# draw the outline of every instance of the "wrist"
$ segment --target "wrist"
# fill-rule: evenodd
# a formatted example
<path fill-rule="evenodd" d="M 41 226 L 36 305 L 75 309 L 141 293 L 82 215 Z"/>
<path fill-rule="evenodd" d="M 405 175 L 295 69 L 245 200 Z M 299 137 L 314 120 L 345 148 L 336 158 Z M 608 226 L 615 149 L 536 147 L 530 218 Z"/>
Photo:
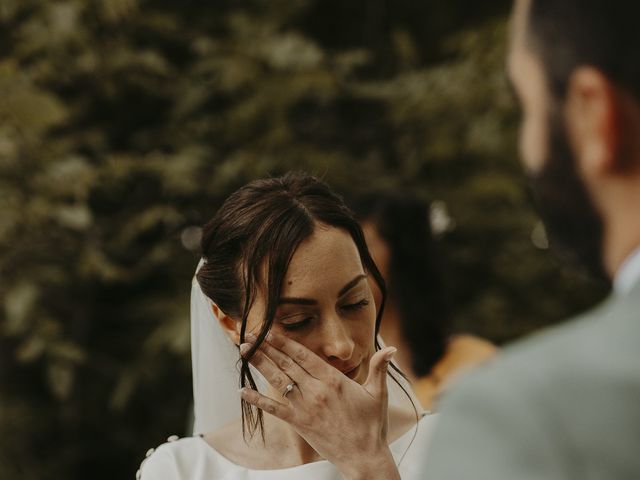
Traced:
<path fill-rule="evenodd" d="M 400 476 L 394 459 L 389 448 L 385 445 L 379 452 L 373 453 L 367 453 L 364 458 L 353 459 L 345 469 L 339 469 L 342 475 L 344 480 L 399 480 Z"/>

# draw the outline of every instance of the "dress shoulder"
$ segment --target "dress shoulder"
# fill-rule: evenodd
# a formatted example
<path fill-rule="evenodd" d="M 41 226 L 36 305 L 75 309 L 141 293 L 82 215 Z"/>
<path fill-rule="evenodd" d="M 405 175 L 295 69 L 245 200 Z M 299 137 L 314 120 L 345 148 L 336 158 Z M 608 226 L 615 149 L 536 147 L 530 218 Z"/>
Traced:
<path fill-rule="evenodd" d="M 150 449 L 136 476 L 136 480 L 212 480 L 216 479 L 237 480 L 291 480 L 301 478 L 312 478 L 316 480 L 336 480 L 340 477 L 336 468 L 325 460 L 310 463 L 298 466 L 272 470 L 254 470 L 234 463 L 224 457 L 214 449 L 200 436 L 180 438 L 173 436 L 165 443 L 154 449 Z M 421 419 L 418 423 L 390 445 L 392 453 L 399 467 L 403 480 L 416 480 L 422 478 L 419 470 L 420 460 L 424 454 L 432 428 L 433 415 L 429 415 Z"/>
<path fill-rule="evenodd" d="M 145 457 L 136 473 L 136 480 L 181 480 L 181 476 L 178 467 L 174 450 L 178 447 L 179 441 L 179 436 L 173 435 L 167 438 L 167 442 L 155 448 L 150 448 L 146 453 Z"/>

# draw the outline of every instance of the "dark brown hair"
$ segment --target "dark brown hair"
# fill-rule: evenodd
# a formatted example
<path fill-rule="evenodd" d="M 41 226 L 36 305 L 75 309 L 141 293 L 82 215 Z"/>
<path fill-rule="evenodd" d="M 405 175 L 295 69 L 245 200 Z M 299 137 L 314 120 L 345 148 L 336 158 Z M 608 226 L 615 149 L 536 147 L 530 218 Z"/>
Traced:
<path fill-rule="evenodd" d="M 373 191 L 354 198 L 351 204 L 359 220 L 363 222 L 370 221 L 388 246 L 390 253 L 389 271 L 387 275 L 389 297 L 399 309 L 401 320 L 401 331 L 411 350 L 412 367 L 417 377 L 428 375 L 445 353 L 447 339 L 450 333 L 450 325 L 442 265 L 442 254 L 438 249 L 431 231 L 429 203 L 406 191 Z"/>
<path fill-rule="evenodd" d="M 316 178 L 305 173 L 290 173 L 281 177 L 256 180 L 241 188 L 231 195 L 204 228 L 202 243 L 202 255 L 205 262 L 197 274 L 197 280 L 204 294 L 230 317 L 241 319 L 240 343 L 245 341 L 248 314 L 260 287 L 266 291 L 266 310 L 261 329 L 253 346 L 241 360 L 240 385 L 257 389 L 248 362 L 263 341 L 272 325 L 285 276 L 292 257 L 301 242 L 313 234 L 316 223 L 320 223 L 339 228 L 349 233 L 356 245 L 365 271 L 373 277 L 382 293 L 382 301 L 377 313 L 375 331 L 378 332 L 386 297 L 384 280 L 369 253 L 361 227 L 341 198 L 324 183 Z M 242 406 L 243 432 L 252 435 L 259 429 L 264 438 L 262 412 L 243 401 Z M 381 348 L 375 338 L 376 351 Z"/>
<path fill-rule="evenodd" d="M 636 0 L 532 0 L 528 14 L 527 38 L 533 51 L 539 55 L 543 63 L 551 93 L 559 100 L 564 100 L 572 71 L 581 66 L 594 66 L 620 87 L 627 89 L 634 96 L 636 101 L 640 101 L 640 66 L 634 61 L 640 41 L 640 30 L 638 26 L 638 16 L 640 12 L 640 6 Z"/>

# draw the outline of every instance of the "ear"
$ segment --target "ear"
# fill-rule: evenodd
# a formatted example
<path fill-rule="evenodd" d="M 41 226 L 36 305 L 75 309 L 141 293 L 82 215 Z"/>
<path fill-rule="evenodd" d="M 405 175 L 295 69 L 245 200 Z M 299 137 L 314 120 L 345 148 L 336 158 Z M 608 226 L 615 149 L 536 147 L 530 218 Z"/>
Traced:
<path fill-rule="evenodd" d="M 616 168 L 619 156 L 621 133 L 619 128 L 621 111 L 616 88 L 599 70 L 591 67 L 580 67 L 574 71 L 569 80 L 565 113 L 569 138 L 572 144 L 578 164 L 578 169 L 587 181 L 601 176 Z"/>
<path fill-rule="evenodd" d="M 216 304 L 212 303 L 212 310 L 214 315 L 217 319 L 221 327 L 225 333 L 231 340 L 235 345 L 239 345 L 240 338 L 239 329 L 239 323 L 223 312 Z"/>

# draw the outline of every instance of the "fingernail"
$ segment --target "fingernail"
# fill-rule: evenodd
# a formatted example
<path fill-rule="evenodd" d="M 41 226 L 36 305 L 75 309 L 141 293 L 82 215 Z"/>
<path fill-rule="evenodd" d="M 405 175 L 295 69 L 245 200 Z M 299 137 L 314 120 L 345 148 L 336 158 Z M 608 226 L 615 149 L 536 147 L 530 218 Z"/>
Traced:
<path fill-rule="evenodd" d="M 252 345 L 249 343 L 244 343 L 240 345 L 240 352 L 243 356 L 250 350 Z"/>
<path fill-rule="evenodd" d="M 391 347 L 388 351 L 385 356 L 385 360 L 390 363 L 396 353 L 397 351 L 398 350 L 394 347 Z"/>

